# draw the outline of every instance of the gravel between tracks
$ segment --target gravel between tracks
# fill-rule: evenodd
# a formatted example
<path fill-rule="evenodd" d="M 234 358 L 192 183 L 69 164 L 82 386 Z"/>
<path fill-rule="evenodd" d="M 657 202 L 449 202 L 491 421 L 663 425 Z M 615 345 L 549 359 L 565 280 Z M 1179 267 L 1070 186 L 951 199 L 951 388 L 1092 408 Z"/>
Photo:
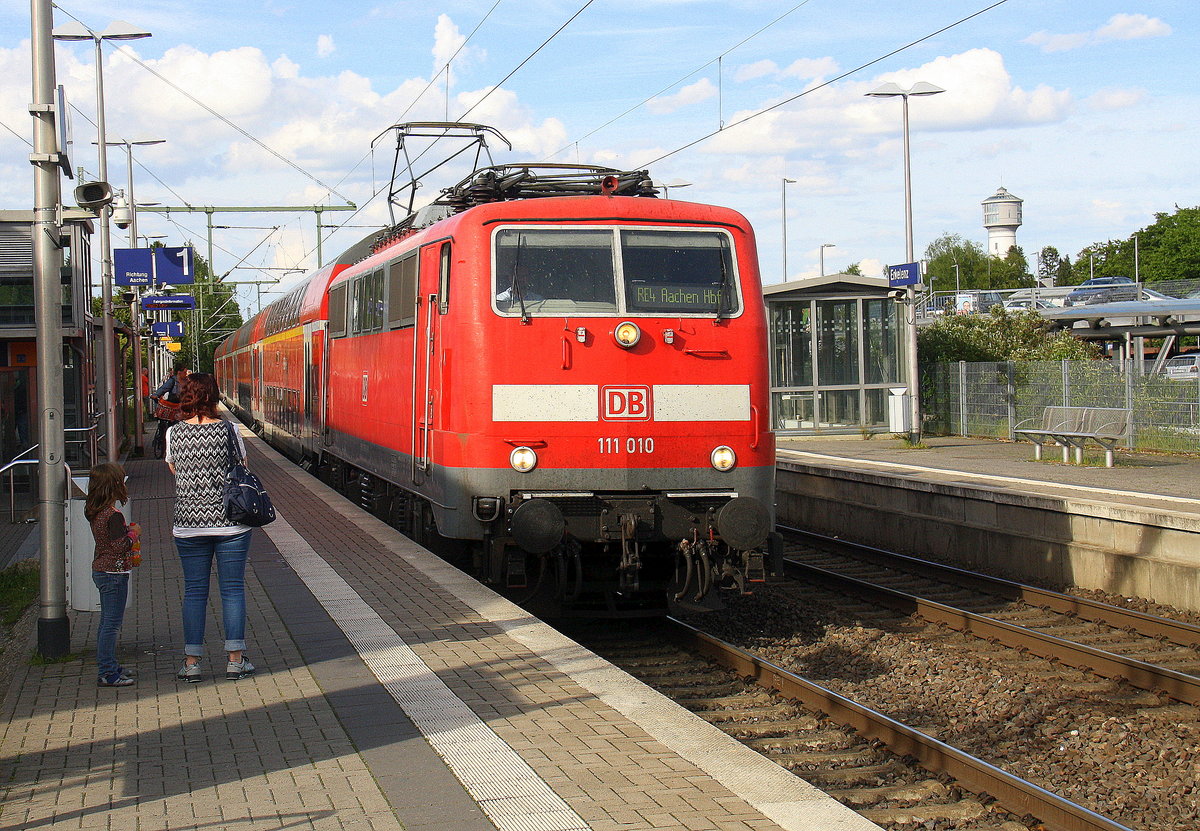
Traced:
<path fill-rule="evenodd" d="M 1194 831 L 1200 824 L 1200 710 L 1067 668 L 910 618 L 863 622 L 802 587 L 784 585 L 762 588 L 752 596 L 727 598 L 727 612 L 690 617 L 690 622 L 849 697 L 862 702 L 1072 800 L 1134 828 L 1158 831 Z"/>

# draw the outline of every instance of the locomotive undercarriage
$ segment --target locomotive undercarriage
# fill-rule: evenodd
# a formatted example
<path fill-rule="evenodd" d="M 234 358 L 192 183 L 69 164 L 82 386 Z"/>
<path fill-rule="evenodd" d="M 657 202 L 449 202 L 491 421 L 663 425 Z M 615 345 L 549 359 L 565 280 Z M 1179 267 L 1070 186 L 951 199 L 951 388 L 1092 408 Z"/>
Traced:
<path fill-rule="evenodd" d="M 415 541 L 506 594 L 521 605 L 544 616 L 644 616 L 664 613 L 670 602 L 718 609 L 717 589 L 745 592 L 775 571 L 764 548 L 770 521 L 765 509 L 756 500 L 724 494 L 563 494 L 513 493 L 505 503 L 498 498 L 477 500 L 473 510 L 483 529 L 481 540 L 451 539 L 440 534 L 432 505 L 421 495 L 399 487 L 327 454 L 315 468 L 316 476 Z"/>

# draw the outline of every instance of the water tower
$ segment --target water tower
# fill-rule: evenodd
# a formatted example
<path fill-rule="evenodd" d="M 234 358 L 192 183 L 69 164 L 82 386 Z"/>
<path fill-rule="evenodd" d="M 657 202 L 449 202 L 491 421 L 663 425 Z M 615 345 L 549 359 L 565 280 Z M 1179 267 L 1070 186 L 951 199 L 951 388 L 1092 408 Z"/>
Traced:
<path fill-rule="evenodd" d="M 988 232 L 988 254 L 1002 258 L 1006 256 L 1010 248 L 1016 245 L 1016 230 L 1022 223 L 1022 200 L 1008 192 L 1004 187 L 1000 187 L 995 194 L 983 201 L 983 223 Z"/>

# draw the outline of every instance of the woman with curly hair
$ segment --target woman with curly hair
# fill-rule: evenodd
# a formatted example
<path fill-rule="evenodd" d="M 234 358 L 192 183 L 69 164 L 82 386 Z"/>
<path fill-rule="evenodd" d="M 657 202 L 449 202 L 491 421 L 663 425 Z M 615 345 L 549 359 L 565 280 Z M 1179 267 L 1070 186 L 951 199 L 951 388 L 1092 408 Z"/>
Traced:
<path fill-rule="evenodd" d="M 183 419 L 168 430 L 165 458 L 176 478 L 173 534 L 184 574 L 183 622 L 184 634 L 184 661 L 177 678 L 191 683 L 201 681 L 200 659 L 203 655 L 206 614 L 212 564 L 216 560 L 225 639 L 224 647 L 228 655 L 226 679 L 246 678 L 256 670 L 246 656 L 244 575 L 252 528 L 228 521 L 222 498 L 224 479 L 234 460 L 244 464 L 245 448 L 239 432 L 218 416 L 219 391 L 213 375 L 196 372 L 182 381 L 181 407 Z M 238 458 L 231 461 L 228 449 L 231 435 Z"/>

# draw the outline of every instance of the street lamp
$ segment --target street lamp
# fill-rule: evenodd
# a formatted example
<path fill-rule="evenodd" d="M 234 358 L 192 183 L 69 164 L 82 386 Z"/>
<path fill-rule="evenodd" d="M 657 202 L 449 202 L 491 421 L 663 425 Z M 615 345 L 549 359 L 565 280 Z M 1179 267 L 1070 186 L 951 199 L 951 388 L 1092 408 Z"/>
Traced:
<path fill-rule="evenodd" d="M 165 143 L 166 139 L 151 139 L 149 140 L 125 140 L 107 141 L 106 145 L 111 147 L 122 146 L 126 148 L 127 162 L 127 183 L 126 194 L 129 213 L 129 237 L 130 247 L 137 247 L 137 204 L 134 194 L 134 186 L 132 146 L 150 146 Z"/>
<path fill-rule="evenodd" d="M 824 250 L 827 248 L 836 247 L 836 244 L 825 243 L 820 246 L 820 276 L 825 276 Z"/>
<path fill-rule="evenodd" d="M 926 82 L 919 81 L 906 90 L 890 82 L 867 94 L 868 97 L 902 97 L 903 133 L 906 263 L 914 262 L 912 218 L 910 146 L 909 135 L 909 109 L 908 100 L 910 96 L 927 96 L 941 93 L 946 90 Z M 905 303 L 910 311 L 906 317 L 907 341 L 907 380 L 910 398 L 910 413 L 911 423 L 909 433 L 910 442 L 917 444 L 921 438 L 919 391 L 919 374 L 916 329 L 916 299 L 914 285 L 909 285 L 906 289 Z"/>
<path fill-rule="evenodd" d="M 670 188 L 681 188 L 691 186 L 693 183 L 676 178 L 669 182 L 660 182 L 655 184 L 663 189 L 665 199 L 669 199 L 669 192 Z"/>
<path fill-rule="evenodd" d="M 786 207 L 786 185 L 790 183 L 796 183 L 796 180 L 785 177 L 782 177 L 781 188 L 782 216 L 782 237 L 783 259 L 783 281 L 786 282 L 788 278 L 787 253 L 787 230 Z"/>
<path fill-rule="evenodd" d="M 118 461 L 119 449 L 116 415 L 116 375 L 112 296 L 113 268 L 109 224 L 110 212 L 107 206 L 100 211 L 100 230 L 103 342 L 105 397 L 106 460 L 113 463 Z M 132 40 L 151 36 L 150 32 L 139 29 L 123 21 L 114 21 L 99 34 L 75 20 L 53 30 L 52 37 L 57 40 L 70 41 L 93 41 L 95 46 L 98 152 L 98 173 L 100 181 L 108 183 L 104 96 L 103 91 L 103 67 L 102 44 L 104 40 Z"/>

